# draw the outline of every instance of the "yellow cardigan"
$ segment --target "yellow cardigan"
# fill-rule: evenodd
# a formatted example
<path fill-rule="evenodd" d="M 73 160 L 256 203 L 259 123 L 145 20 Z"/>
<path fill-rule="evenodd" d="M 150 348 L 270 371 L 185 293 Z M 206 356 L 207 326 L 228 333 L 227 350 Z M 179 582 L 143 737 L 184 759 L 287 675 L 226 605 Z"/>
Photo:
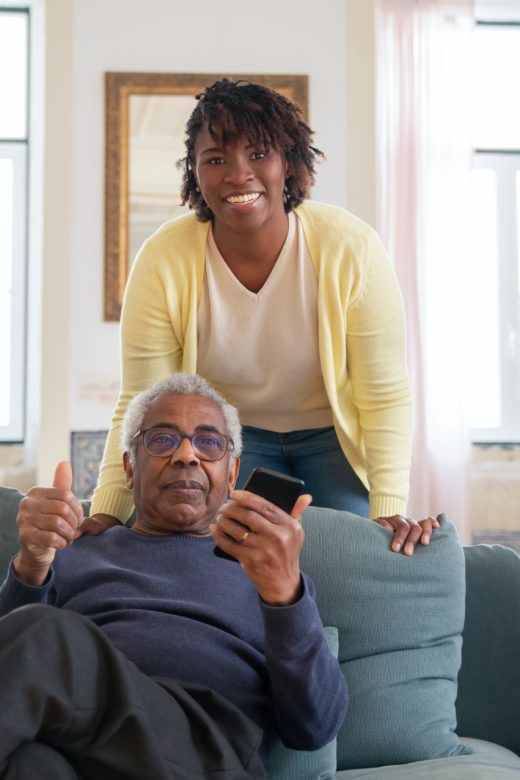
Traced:
<path fill-rule="evenodd" d="M 411 397 L 406 363 L 405 328 L 402 302 L 394 272 L 375 230 L 343 209 L 306 200 L 294 211 L 302 224 L 318 280 L 319 350 L 324 382 L 340 444 L 353 469 L 369 490 L 371 518 L 406 512 L 411 454 Z M 208 223 L 200 223 L 192 212 L 165 224 L 145 242 L 132 266 L 124 297 L 121 324 L 122 377 L 120 393 L 107 442 L 98 484 L 93 500 L 92 513 L 108 513 L 126 521 L 133 510 L 132 496 L 125 483 L 120 446 L 121 419 L 132 396 L 175 371 L 197 372 L 197 312 L 203 279 Z"/>

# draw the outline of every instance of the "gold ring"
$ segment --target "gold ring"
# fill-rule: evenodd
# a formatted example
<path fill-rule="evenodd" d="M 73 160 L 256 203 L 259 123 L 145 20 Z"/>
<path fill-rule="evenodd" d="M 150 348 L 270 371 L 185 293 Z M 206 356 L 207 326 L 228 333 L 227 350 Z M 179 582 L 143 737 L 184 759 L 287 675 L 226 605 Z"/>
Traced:
<path fill-rule="evenodd" d="M 249 531 L 245 531 L 240 541 L 241 544 L 245 542 L 249 535 Z"/>

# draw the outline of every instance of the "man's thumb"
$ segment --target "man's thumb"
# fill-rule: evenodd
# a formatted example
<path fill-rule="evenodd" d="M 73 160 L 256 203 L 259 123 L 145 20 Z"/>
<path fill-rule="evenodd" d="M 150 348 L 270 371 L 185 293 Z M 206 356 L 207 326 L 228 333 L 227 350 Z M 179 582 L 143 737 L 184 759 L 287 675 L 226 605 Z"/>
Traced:
<path fill-rule="evenodd" d="M 70 463 L 66 461 L 61 461 L 56 468 L 53 483 L 53 487 L 69 490 L 72 490 L 72 468 Z"/>
<path fill-rule="evenodd" d="M 306 493 L 299 496 L 291 512 L 291 516 L 300 520 L 303 513 L 312 502 L 312 496 Z"/>

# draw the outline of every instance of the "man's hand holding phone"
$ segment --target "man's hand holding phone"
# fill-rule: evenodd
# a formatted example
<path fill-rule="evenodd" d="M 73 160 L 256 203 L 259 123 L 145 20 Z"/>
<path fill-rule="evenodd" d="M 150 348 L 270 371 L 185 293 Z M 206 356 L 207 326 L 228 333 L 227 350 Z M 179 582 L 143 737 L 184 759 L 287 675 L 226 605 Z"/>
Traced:
<path fill-rule="evenodd" d="M 219 548 L 237 560 L 256 586 L 263 601 L 273 605 L 285 605 L 296 602 L 301 592 L 299 557 L 305 536 L 301 524 L 301 516 L 312 500 L 309 494 L 300 495 L 295 501 L 291 511 L 287 512 L 264 497 L 245 489 L 232 492 L 230 501 L 223 505 L 212 528 L 213 539 Z M 277 500 L 281 502 L 277 491 Z"/>

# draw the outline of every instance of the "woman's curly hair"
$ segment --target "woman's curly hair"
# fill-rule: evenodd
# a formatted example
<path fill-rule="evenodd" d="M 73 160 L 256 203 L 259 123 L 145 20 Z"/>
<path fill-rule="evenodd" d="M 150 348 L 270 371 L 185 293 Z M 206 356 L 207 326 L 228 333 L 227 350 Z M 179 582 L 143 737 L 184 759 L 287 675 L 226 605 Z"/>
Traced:
<path fill-rule="evenodd" d="M 280 151 L 288 164 L 288 175 L 285 180 L 284 207 L 287 213 L 302 202 L 308 195 L 315 178 L 315 161 L 325 155 L 311 144 L 313 132 L 303 119 L 300 108 L 287 98 L 267 87 L 243 80 L 237 81 L 224 78 L 207 87 L 204 92 L 196 96 L 198 102 L 186 125 L 186 156 L 179 161 L 178 165 L 183 172 L 181 195 L 182 206 L 188 202 L 190 209 L 194 209 L 200 221 L 210 221 L 213 215 L 198 188 L 193 169 L 195 165 L 195 146 L 198 135 L 206 124 L 211 135 L 218 130 L 222 135 L 222 142 L 226 144 L 244 136 L 253 144 L 260 144 Z"/>

